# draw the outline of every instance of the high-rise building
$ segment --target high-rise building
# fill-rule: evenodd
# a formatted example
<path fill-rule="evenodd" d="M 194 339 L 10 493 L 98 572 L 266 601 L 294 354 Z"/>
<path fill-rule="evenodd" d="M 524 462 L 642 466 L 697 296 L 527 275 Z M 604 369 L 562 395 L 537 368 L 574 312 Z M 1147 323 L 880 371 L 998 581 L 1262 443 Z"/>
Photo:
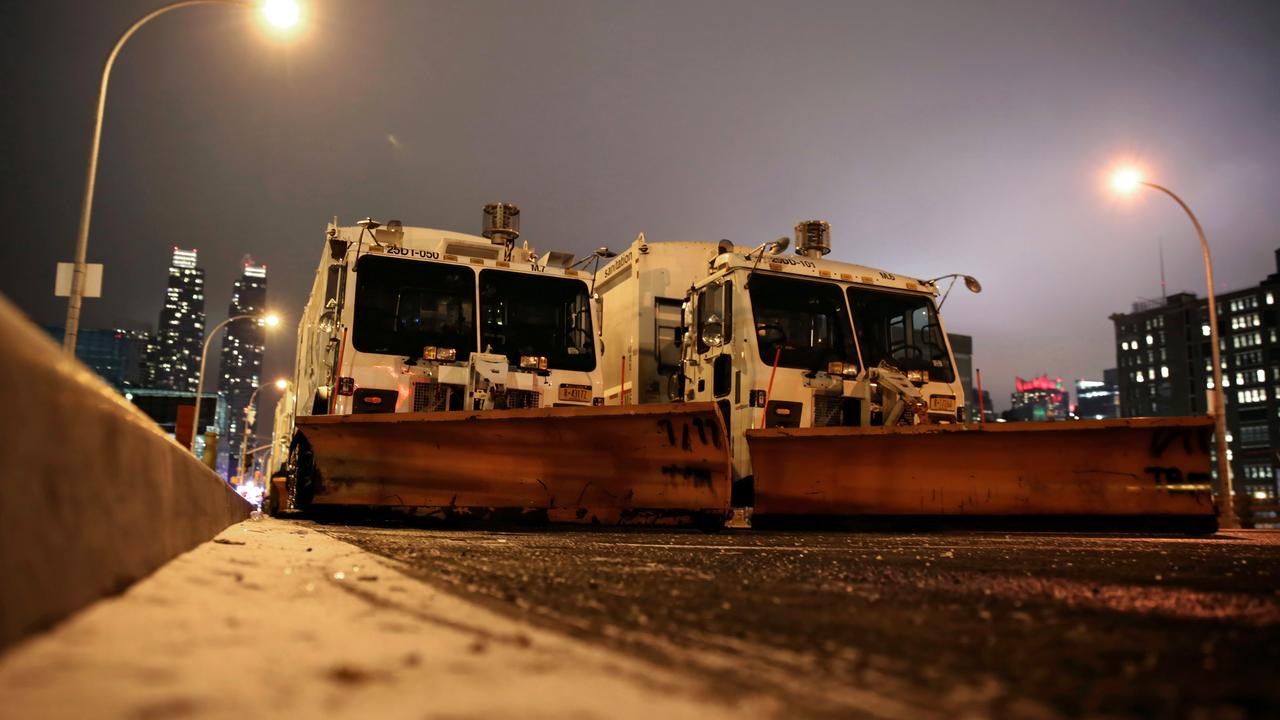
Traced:
<path fill-rule="evenodd" d="M 1260 499 L 1276 497 L 1280 466 L 1280 356 L 1280 250 L 1276 251 L 1277 270 L 1255 286 L 1216 295 L 1229 454 L 1236 491 Z M 1190 293 L 1178 293 L 1159 300 L 1135 302 L 1131 312 L 1113 314 L 1119 381 L 1120 412 L 1123 417 L 1207 414 L 1213 383 L 1207 300 Z"/>
<path fill-rule="evenodd" d="M 204 270 L 197 265 L 197 250 L 182 250 L 175 246 L 172 253 L 165 298 L 153 344 L 150 350 L 149 366 L 154 375 L 148 384 L 153 387 L 191 392 L 197 391 L 199 367 L 205 327 L 204 296 Z"/>
<path fill-rule="evenodd" d="M 1104 370 L 1103 380 L 1078 379 L 1075 384 L 1077 405 L 1074 414 L 1081 419 L 1109 419 L 1119 417 L 1118 376 L 1118 368 Z"/>
<path fill-rule="evenodd" d="M 264 328 L 254 321 L 242 320 L 228 325 L 222 343 L 218 393 L 226 400 L 227 420 L 226 432 L 222 434 L 224 453 L 227 458 L 229 472 L 236 473 L 244 427 L 244 412 L 253 393 L 260 383 L 265 337 Z M 246 314 L 258 315 L 265 311 L 267 290 L 266 265 L 256 265 L 248 255 L 244 259 L 242 276 L 235 281 L 227 317 Z"/>
<path fill-rule="evenodd" d="M 141 387 L 145 386 L 146 354 L 151 342 L 151 335 L 147 330 L 111 329 L 82 329 L 78 333 L 76 357 L 114 387 L 118 389 Z M 55 341 L 61 343 L 64 335 L 64 328 L 50 326 L 45 328 Z"/>
<path fill-rule="evenodd" d="M 978 401 L 974 392 L 973 373 L 973 336 L 949 333 L 947 335 L 955 359 L 957 374 L 961 384 L 965 400 L 965 418 L 976 421 L 978 416 Z"/>
<path fill-rule="evenodd" d="M 1011 396 L 1012 408 L 1004 413 L 1003 418 L 1010 421 L 1033 421 L 1064 420 L 1070 417 L 1069 398 L 1068 393 L 1061 378 L 1049 378 L 1046 374 L 1036 378 L 1025 380 L 1020 377 L 1015 377 L 1015 391 Z"/>

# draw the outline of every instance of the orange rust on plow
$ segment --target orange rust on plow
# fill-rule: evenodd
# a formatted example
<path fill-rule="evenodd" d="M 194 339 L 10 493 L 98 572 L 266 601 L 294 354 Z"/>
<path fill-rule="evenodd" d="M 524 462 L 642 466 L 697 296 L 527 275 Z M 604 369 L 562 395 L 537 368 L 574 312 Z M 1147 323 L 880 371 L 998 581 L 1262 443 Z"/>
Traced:
<path fill-rule="evenodd" d="M 314 461 L 313 505 L 384 506 L 467 512 L 502 511 L 545 512 L 551 520 L 613 524 L 686 516 L 705 522 L 723 521 L 729 511 L 730 458 L 724 425 L 712 403 L 687 404 L 325 416 L 298 417 L 297 428 L 309 444 Z"/>
<path fill-rule="evenodd" d="M 755 517 L 759 520 L 833 517 L 1006 518 L 1025 516 L 1029 527 L 1052 518 L 1059 525 L 1091 527 L 1087 519 L 1133 520 L 1139 525 L 1208 533 L 1217 529 L 1216 508 L 1210 490 L 1210 418 L 1188 417 L 977 425 L 924 425 L 889 428 L 836 428 L 774 429 L 746 432 L 754 469 Z"/>

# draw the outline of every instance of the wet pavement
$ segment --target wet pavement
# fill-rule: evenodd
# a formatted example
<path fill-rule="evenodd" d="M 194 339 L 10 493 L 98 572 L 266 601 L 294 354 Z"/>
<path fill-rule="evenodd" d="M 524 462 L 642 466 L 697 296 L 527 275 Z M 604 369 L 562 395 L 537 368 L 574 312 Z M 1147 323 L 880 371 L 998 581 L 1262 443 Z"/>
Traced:
<path fill-rule="evenodd" d="M 1209 538 L 963 533 L 903 534 L 622 531 L 545 529 L 509 531 L 327 525 L 320 530 L 397 561 L 425 581 L 524 619 L 635 654 L 704 679 L 709 692 L 729 699 L 761 694 L 780 700 L 791 715 L 868 717 L 970 716 L 1275 717 L 1280 706 L 1280 532 L 1237 531 Z"/>

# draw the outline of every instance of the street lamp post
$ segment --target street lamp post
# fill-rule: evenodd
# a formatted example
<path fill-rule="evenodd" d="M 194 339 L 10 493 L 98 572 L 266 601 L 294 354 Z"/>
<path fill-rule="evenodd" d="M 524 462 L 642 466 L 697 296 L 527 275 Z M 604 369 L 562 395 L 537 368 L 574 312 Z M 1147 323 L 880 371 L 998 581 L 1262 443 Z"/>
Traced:
<path fill-rule="evenodd" d="M 243 314 L 230 317 L 215 326 L 206 335 L 203 345 L 197 383 L 194 416 L 192 420 L 192 450 L 194 450 L 200 419 L 200 410 L 208 349 L 212 340 L 222 328 L 233 322 L 248 319 L 256 320 L 268 327 L 273 327 L 279 324 L 279 317 L 274 314 Z"/>
<path fill-rule="evenodd" d="M 1164 193 L 1174 200 L 1184 211 L 1193 225 L 1201 245 L 1205 266 L 1211 349 L 1214 407 L 1213 411 L 1216 442 L 1218 476 L 1221 484 L 1224 508 L 1221 523 L 1223 527 L 1230 528 L 1237 526 L 1226 434 L 1225 404 L 1220 357 L 1220 345 L 1212 264 L 1210 251 L 1204 231 L 1196 216 L 1188 205 L 1176 194 L 1164 186 L 1144 180 L 1137 170 L 1127 168 L 1119 171 L 1113 176 L 1113 185 L 1119 192 L 1131 192 L 1139 186 L 1144 186 Z"/>
<path fill-rule="evenodd" d="M 262 388 L 260 384 L 251 394 L 244 410 L 244 419 L 245 421 L 242 436 L 242 442 L 239 457 L 243 475 L 243 466 L 246 456 L 248 442 L 251 432 L 251 427 L 255 413 L 253 409 L 258 393 Z M 275 381 L 273 384 L 278 390 L 285 390 L 288 386 L 288 381 L 282 378 Z"/>
<path fill-rule="evenodd" d="M 267 20 L 278 27 L 290 27 L 298 21 L 298 8 L 292 0 L 269 0 L 262 2 L 251 0 L 180 0 L 156 9 L 138 19 L 121 35 L 106 58 L 101 76 L 99 93 L 86 176 L 86 182 L 74 253 L 72 279 L 65 326 L 64 351 L 71 356 L 75 354 L 87 266 L 87 246 L 95 187 L 101 135 L 110 73 L 117 56 L 125 44 L 134 33 L 149 21 L 172 10 L 193 5 L 216 4 L 249 7 L 260 6 Z"/>

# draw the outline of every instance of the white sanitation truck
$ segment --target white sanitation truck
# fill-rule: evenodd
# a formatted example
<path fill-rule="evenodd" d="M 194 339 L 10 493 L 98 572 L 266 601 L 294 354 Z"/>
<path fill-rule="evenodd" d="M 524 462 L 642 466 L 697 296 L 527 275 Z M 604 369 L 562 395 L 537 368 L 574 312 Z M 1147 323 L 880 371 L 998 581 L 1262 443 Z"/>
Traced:
<path fill-rule="evenodd" d="M 756 521 L 852 516 L 1051 516 L 1072 525 L 1096 517 L 1201 530 L 1217 527 L 1208 486 L 1207 421 L 1199 418 L 980 425 L 965 424 L 965 397 L 936 301 L 937 282 L 823 258 L 830 250 L 830 225 L 808 220 L 795 226 L 795 257 L 783 256 L 789 237 L 750 248 L 728 242 L 648 242 L 643 235 L 595 274 L 603 315 L 604 396 L 611 407 L 676 402 L 715 403 L 728 428 L 735 506 L 752 507 Z M 969 290 L 980 291 L 976 279 L 964 277 Z"/>
<path fill-rule="evenodd" d="M 729 427 L 734 479 L 749 480 L 753 474 L 750 454 L 742 438 L 747 430 L 765 428 L 862 427 L 962 422 L 965 404 L 961 384 L 935 303 L 935 285 L 877 269 L 823 259 L 830 250 L 830 227 L 823 221 L 809 221 L 796 226 L 797 257 L 782 257 L 787 238 L 750 249 L 723 242 L 649 242 L 642 236 L 597 273 L 596 286 L 603 306 L 605 391 L 608 402 L 647 403 L 679 401 L 716 403 Z M 739 502 L 750 505 L 749 486 L 737 484 Z"/>
<path fill-rule="evenodd" d="M 681 516 L 716 524 L 728 508 L 728 478 L 714 406 L 604 408 L 600 343 L 590 273 L 572 269 L 572 254 L 553 252 L 541 257 L 525 243 L 517 247 L 519 209 L 499 202 L 485 207 L 482 236 L 365 220 L 352 227 L 329 224 L 313 288 L 299 325 L 293 412 L 276 420 L 276 446 L 289 449 L 267 505 L 311 510 L 318 506 L 388 506 L 442 514 L 540 513 L 558 521 L 619 522 Z M 692 454 L 669 442 L 670 429 L 689 423 L 717 431 L 716 443 Z"/>

